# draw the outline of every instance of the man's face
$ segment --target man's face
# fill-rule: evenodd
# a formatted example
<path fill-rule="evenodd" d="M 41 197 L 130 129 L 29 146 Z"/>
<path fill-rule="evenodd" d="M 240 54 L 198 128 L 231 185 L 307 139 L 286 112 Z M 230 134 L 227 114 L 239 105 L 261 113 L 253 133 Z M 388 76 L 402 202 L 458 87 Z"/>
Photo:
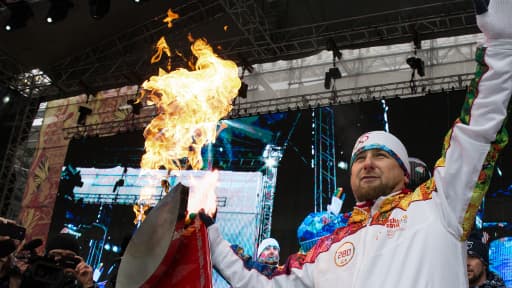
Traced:
<path fill-rule="evenodd" d="M 258 261 L 264 263 L 272 265 L 276 265 L 279 261 L 279 249 L 277 246 L 269 245 L 262 252 L 258 258 Z"/>
<path fill-rule="evenodd" d="M 361 201 L 374 200 L 381 196 L 389 194 L 399 190 L 403 189 L 408 182 L 408 178 L 405 176 L 404 172 L 396 160 L 391 155 L 384 151 L 379 149 L 374 149 L 361 152 L 355 157 L 351 170 L 351 186 L 355 197 L 357 201 Z"/>
<path fill-rule="evenodd" d="M 68 267 L 77 266 L 73 264 L 79 264 L 77 263 L 82 262 L 82 259 L 74 252 L 70 250 L 64 249 L 53 249 L 48 252 L 48 256 L 52 258 L 57 261 L 66 258 L 65 264 L 69 266 L 65 268 L 65 271 L 74 271 L 74 268 L 72 269 Z M 70 260 L 74 260 L 74 262 L 72 261 L 67 261 Z"/>
<path fill-rule="evenodd" d="M 486 267 L 480 259 L 480 258 L 469 255 L 467 257 L 467 269 L 469 284 L 472 286 L 478 285 L 481 282 L 485 281 L 486 274 L 485 273 Z"/>
<path fill-rule="evenodd" d="M 50 250 L 48 253 L 49 256 L 52 257 L 57 260 L 61 258 L 68 257 L 72 258 L 73 257 L 77 256 L 76 253 L 70 250 L 64 249 L 52 249 L 54 250 Z"/>

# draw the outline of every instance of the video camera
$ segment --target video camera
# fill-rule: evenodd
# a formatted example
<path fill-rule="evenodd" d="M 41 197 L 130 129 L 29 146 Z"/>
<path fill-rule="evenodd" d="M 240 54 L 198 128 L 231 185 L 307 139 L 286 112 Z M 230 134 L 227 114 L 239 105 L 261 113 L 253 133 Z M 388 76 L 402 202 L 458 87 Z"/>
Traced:
<path fill-rule="evenodd" d="M 59 287 L 68 288 L 78 288 L 83 287 L 81 283 L 72 272 L 66 271 L 67 268 L 74 270 L 81 260 L 75 257 L 66 256 L 60 258 L 56 258 L 47 255 L 43 256 L 36 255 L 31 252 L 36 250 L 34 249 L 30 249 L 31 253 L 26 259 L 29 265 L 22 277 L 21 288 L 37 287 L 46 288 L 55 288 Z"/>

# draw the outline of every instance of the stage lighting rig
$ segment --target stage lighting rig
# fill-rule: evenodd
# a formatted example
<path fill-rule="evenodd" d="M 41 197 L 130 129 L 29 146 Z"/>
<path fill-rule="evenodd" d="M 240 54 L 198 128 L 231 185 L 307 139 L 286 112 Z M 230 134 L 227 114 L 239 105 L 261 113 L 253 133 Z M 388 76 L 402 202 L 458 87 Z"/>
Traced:
<path fill-rule="evenodd" d="M 342 77 L 341 71 L 339 69 L 336 65 L 336 59 L 341 60 L 342 54 L 340 50 L 338 48 L 334 40 L 335 39 L 330 38 L 327 42 L 327 46 L 326 46 L 328 51 L 332 51 L 333 59 L 333 67 L 329 68 L 329 71 L 325 73 L 324 83 L 324 87 L 327 91 L 328 90 L 332 88 L 333 91 L 336 91 L 335 82 L 333 84 L 332 80 L 341 79 Z"/>
<path fill-rule="evenodd" d="M 238 93 L 237 97 L 239 97 L 245 99 L 247 98 L 247 94 L 249 85 L 243 81 L 245 74 L 246 70 L 247 71 L 252 74 L 254 71 L 254 67 L 248 63 L 246 59 L 242 57 L 240 61 L 242 69 L 242 74 L 240 78 L 241 82 L 241 85 L 238 91 Z"/>
<path fill-rule="evenodd" d="M 424 77 L 425 75 L 425 66 L 424 62 L 421 58 L 413 56 L 406 59 L 406 62 L 410 67 L 413 71 L 413 73 L 416 71 L 420 77 Z"/>
<path fill-rule="evenodd" d="M 50 7 L 47 14 L 46 21 L 49 23 L 55 23 L 62 20 L 66 18 L 69 10 L 70 8 L 74 7 L 74 5 L 71 1 L 67 0 L 50 0 Z"/>
<path fill-rule="evenodd" d="M 91 113 L 92 115 L 92 109 L 89 108 L 85 106 L 80 106 L 78 111 L 79 113 L 79 115 L 77 119 L 77 124 L 80 125 L 85 125 L 86 123 L 86 119 Z"/>
<path fill-rule="evenodd" d="M 7 3 L 5 5 L 10 12 L 10 16 L 6 23 L 4 27 L 5 30 L 10 31 L 25 27 L 28 20 L 34 16 L 34 14 L 30 6 L 26 1 L 22 0 L 22 1 Z"/>
<path fill-rule="evenodd" d="M 127 99 L 127 104 L 131 106 L 131 110 L 133 114 L 138 115 L 140 114 L 141 110 L 143 107 L 142 103 L 136 99 L 129 99 L 128 101 Z"/>

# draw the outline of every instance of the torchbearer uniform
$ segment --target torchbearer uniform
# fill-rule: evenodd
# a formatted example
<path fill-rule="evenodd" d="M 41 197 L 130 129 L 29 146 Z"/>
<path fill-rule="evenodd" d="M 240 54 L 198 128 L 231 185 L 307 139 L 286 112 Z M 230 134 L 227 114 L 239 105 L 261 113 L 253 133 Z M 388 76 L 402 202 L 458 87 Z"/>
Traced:
<path fill-rule="evenodd" d="M 210 246 L 213 264 L 233 287 L 326 287 L 348 287 L 367 288 L 382 287 L 405 288 L 440 288 L 467 287 L 465 240 L 472 226 L 476 212 L 488 187 L 498 153 L 508 141 L 508 135 L 502 126 L 507 115 L 507 108 L 512 91 L 512 39 L 512 19 L 512 0 L 490 1 L 489 12 L 478 16 L 479 25 L 489 40 L 486 46 L 479 49 L 476 54 L 477 68 L 474 80 L 468 90 L 466 99 L 460 116 L 446 135 L 441 157 L 437 162 L 432 178 L 413 191 L 405 190 L 381 197 L 372 202 L 358 203 L 354 209 L 348 225 L 323 238 L 305 255 L 292 255 L 284 265 L 268 277 L 243 266 L 243 262 L 233 253 L 226 241 L 222 239 L 219 229 L 215 224 L 208 228 Z"/>

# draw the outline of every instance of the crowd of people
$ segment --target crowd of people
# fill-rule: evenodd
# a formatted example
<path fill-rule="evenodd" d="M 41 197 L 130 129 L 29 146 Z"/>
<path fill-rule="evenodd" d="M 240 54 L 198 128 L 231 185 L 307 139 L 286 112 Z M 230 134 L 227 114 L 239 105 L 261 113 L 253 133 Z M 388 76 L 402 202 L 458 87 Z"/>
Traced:
<path fill-rule="evenodd" d="M 35 249 L 43 244 L 43 240 L 37 239 L 24 243 L 23 239 L 15 239 L 12 231 L 16 229 L 24 229 L 12 220 L 3 218 L 0 218 L 0 223 L 7 224 L 1 226 L 0 231 L 0 288 L 18 288 L 16 287 L 29 288 L 37 287 L 46 288 L 55 288 L 59 287 L 68 288 L 85 288 L 98 287 L 93 278 L 93 270 L 91 266 L 87 264 L 81 256 L 81 248 L 76 237 L 70 234 L 63 233 L 55 234 L 48 238 L 44 249 L 44 253 L 39 254 Z"/>

